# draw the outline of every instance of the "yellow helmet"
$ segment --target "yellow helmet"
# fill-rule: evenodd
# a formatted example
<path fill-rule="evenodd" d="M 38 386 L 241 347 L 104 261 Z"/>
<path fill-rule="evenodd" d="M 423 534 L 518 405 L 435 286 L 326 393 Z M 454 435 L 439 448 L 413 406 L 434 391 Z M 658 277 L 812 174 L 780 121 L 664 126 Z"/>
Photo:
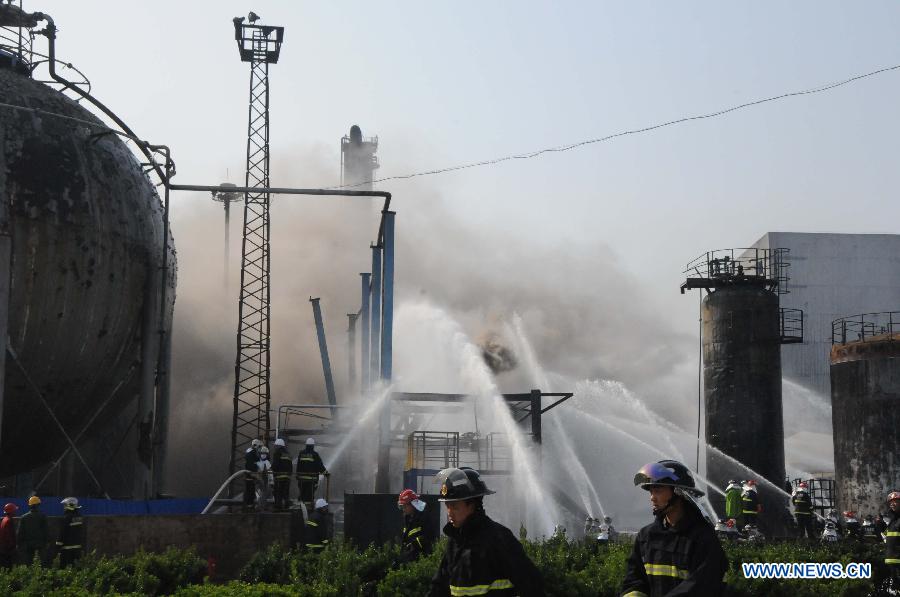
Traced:
<path fill-rule="evenodd" d="M 40 505 L 41 501 L 39 497 L 35 495 L 29 498 L 27 503 L 29 507 L 30 506 Z"/>

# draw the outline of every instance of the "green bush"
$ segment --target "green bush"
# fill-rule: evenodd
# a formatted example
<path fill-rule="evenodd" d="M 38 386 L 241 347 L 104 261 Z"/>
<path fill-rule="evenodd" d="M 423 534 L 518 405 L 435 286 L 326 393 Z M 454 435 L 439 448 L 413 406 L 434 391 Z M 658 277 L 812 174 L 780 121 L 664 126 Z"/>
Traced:
<path fill-rule="evenodd" d="M 191 551 L 171 549 L 161 554 L 140 552 L 130 557 L 100 557 L 90 554 L 71 568 L 22 566 L 0 571 L 0 595 L 75 597 L 102 595 L 175 595 L 179 597 L 245 596 L 258 597 L 358 597 L 376 587 L 379 597 L 401 597 L 426 594 L 446 546 L 445 539 L 436 543 L 433 553 L 405 566 L 391 566 L 399 553 L 396 545 L 360 549 L 337 541 L 320 553 L 305 553 L 275 545 L 255 555 L 241 571 L 239 580 L 215 586 L 204 579 L 205 563 Z M 726 576 L 730 596 L 745 597 L 760 595 L 803 597 L 835 595 L 859 596 L 877 594 L 877 581 L 886 575 L 882 546 L 847 543 L 826 545 L 810 542 L 776 542 L 761 544 L 726 544 L 729 566 Z M 525 550 L 542 574 L 548 597 L 617 596 L 632 545 L 621 543 L 598 547 L 556 540 L 525 543 Z M 741 567 L 742 562 L 872 562 L 873 580 L 745 580 Z"/>

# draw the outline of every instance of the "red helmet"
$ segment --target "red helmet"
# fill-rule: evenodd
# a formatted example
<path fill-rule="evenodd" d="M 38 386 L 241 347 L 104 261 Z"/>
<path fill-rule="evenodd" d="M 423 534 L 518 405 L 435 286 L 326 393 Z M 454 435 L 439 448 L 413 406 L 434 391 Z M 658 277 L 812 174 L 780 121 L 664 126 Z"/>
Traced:
<path fill-rule="evenodd" d="M 844 511 L 843 514 L 844 517 L 850 518 L 854 518 L 856 514 L 855 511 Z"/>
<path fill-rule="evenodd" d="M 729 528 L 733 528 L 735 525 L 735 520 L 733 519 L 728 519 L 726 522 L 726 526 Z"/>
<path fill-rule="evenodd" d="M 806 482 L 805 481 L 801 481 L 798 485 L 798 488 L 802 489 L 806 489 L 808 486 Z"/>
<path fill-rule="evenodd" d="M 397 506 L 402 506 L 407 505 L 414 501 L 419 499 L 419 496 L 411 489 L 404 489 L 400 494 L 398 498 Z"/>
<path fill-rule="evenodd" d="M 18 509 L 18 508 L 15 504 L 11 503 L 6 503 L 3 509 L 5 513 L 11 515 L 15 513 Z"/>
<path fill-rule="evenodd" d="M 746 485 L 751 486 L 756 486 L 757 482 L 755 481 L 757 480 L 751 479 L 745 482 Z"/>
<path fill-rule="evenodd" d="M 894 491 L 890 492 L 887 498 L 887 502 L 890 502 L 896 500 L 900 500 L 900 491 Z"/>

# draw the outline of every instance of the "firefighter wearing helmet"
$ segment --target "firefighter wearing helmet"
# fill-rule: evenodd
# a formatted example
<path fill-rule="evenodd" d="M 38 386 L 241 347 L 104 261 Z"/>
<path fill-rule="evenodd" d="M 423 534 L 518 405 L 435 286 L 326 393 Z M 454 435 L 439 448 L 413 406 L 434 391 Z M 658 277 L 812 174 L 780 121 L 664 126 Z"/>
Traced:
<path fill-rule="evenodd" d="M 408 563 L 416 560 L 424 553 L 429 553 L 431 546 L 431 535 L 428 528 L 427 518 L 424 513 L 426 505 L 412 489 L 404 489 L 398 497 L 397 505 L 403 514 L 404 522 L 400 540 L 401 553 L 396 562 L 398 564 Z"/>
<path fill-rule="evenodd" d="M 459 595 L 477 595 L 535 597 L 544 595 L 542 579 L 538 570 L 525 553 L 521 544 L 509 529 L 489 518 L 484 510 L 483 497 L 492 494 L 476 470 L 467 467 L 443 469 L 437 476 L 440 487 L 439 501 L 445 504 L 448 521 L 443 530 L 448 538 L 447 547 L 438 569 L 432 580 L 429 596 L 434 597 L 447 597 Z"/>
<path fill-rule="evenodd" d="M 84 519 L 80 512 L 81 507 L 76 497 L 68 497 L 60 501 L 64 508 L 63 519 L 61 523 L 59 539 L 56 543 L 60 556 L 60 565 L 65 568 L 72 564 L 80 558 L 84 549 L 85 538 Z"/>
<path fill-rule="evenodd" d="M 751 479 L 744 482 L 743 489 L 741 496 L 742 504 L 742 513 L 743 523 L 754 526 L 758 525 L 757 519 L 758 515 L 761 510 L 761 506 L 757 489 L 757 485 L 755 480 Z"/>
<path fill-rule="evenodd" d="M 670 594 L 699 595 L 713 597 L 722 595 L 724 590 L 723 578 L 727 569 L 727 559 L 713 528 L 705 518 L 694 500 L 704 495 L 696 486 L 690 471 L 682 463 L 672 460 L 663 460 L 644 465 L 634 477 L 634 485 L 648 491 L 655 520 L 638 532 L 629 558 L 621 594 L 627 596 L 659 597 Z"/>
<path fill-rule="evenodd" d="M 791 500 L 797 525 L 799 538 L 814 539 L 813 522 L 813 506 L 806 482 L 801 481 L 797 486 L 792 493 Z"/>
<path fill-rule="evenodd" d="M 884 533 L 886 546 L 885 557 L 885 562 L 889 570 L 894 590 L 900 588 L 900 491 L 892 491 L 888 494 L 887 501 L 889 508 L 887 526 Z"/>

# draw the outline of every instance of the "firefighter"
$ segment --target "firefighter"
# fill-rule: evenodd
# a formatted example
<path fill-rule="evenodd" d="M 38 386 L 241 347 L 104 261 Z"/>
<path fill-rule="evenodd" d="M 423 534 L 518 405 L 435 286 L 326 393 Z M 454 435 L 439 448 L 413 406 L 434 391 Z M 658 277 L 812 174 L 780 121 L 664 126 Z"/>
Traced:
<path fill-rule="evenodd" d="M 448 521 L 443 530 L 448 538 L 446 549 L 437 572 L 432 579 L 429 595 L 433 597 L 445 597 L 461 595 L 477 595 L 535 597 L 544 596 L 543 584 L 539 571 L 527 556 L 521 544 L 510 530 L 489 518 L 483 508 L 483 497 L 495 493 L 488 489 L 477 471 L 468 467 L 443 469 L 437 477 L 441 484 L 439 501 L 445 504 Z"/>
<path fill-rule="evenodd" d="M 59 539 L 56 543 L 60 556 L 60 567 L 67 567 L 79 559 L 84 549 L 85 537 L 84 520 L 79 511 L 81 508 L 76 497 L 68 497 L 60 501 L 64 508 L 64 514 L 60 529 Z"/>
<path fill-rule="evenodd" d="M 259 459 L 257 463 L 257 470 L 259 473 L 260 500 L 259 509 L 264 512 L 267 508 L 268 500 L 272 485 L 271 480 L 272 476 L 271 469 L 271 463 L 269 460 L 269 449 L 265 446 L 261 446 L 259 450 Z"/>
<path fill-rule="evenodd" d="M 741 495 L 743 524 L 746 525 L 758 526 L 757 519 L 758 514 L 761 510 L 761 505 L 759 501 L 758 493 L 756 487 L 756 480 L 746 480 L 743 486 Z"/>
<path fill-rule="evenodd" d="M 813 524 L 813 511 L 812 502 L 808 490 L 807 482 L 801 481 L 791 495 L 791 500 L 794 510 L 794 515 L 798 529 L 798 536 L 801 538 L 814 538 Z"/>
<path fill-rule="evenodd" d="M 29 511 L 20 519 L 18 533 L 18 544 L 23 548 L 26 558 L 26 563 L 31 564 L 37 554 L 40 561 L 43 560 L 45 550 L 49 541 L 49 530 L 47 517 L 40 509 L 41 499 L 37 496 L 31 496 L 28 501 Z"/>
<path fill-rule="evenodd" d="M 320 456 L 315 449 L 315 440 L 312 438 L 307 438 L 305 448 L 298 456 L 296 470 L 300 495 L 300 500 L 310 505 L 314 498 L 318 485 L 320 474 L 328 475 L 329 474 Z"/>
<path fill-rule="evenodd" d="M 255 503 L 256 495 L 256 484 L 255 480 L 258 472 L 259 450 L 263 445 L 262 441 L 258 439 L 254 439 L 245 453 L 245 465 L 244 470 L 248 472 L 245 475 L 245 488 L 243 496 L 243 509 L 245 512 L 252 511 Z"/>
<path fill-rule="evenodd" d="M 844 531 L 846 538 L 858 541 L 862 540 L 861 533 L 861 525 L 858 519 L 855 511 L 845 511 L 842 513 L 844 521 Z"/>
<path fill-rule="evenodd" d="M 730 480 L 726 488 L 725 495 L 725 515 L 726 519 L 732 519 L 740 527 L 743 519 L 741 514 L 742 510 L 741 492 L 742 493 L 740 480 Z"/>
<path fill-rule="evenodd" d="M 16 505 L 12 503 L 7 503 L 3 509 L 3 516 L 0 520 L 0 568 L 6 568 L 8 569 L 12 567 L 17 547 L 15 525 L 13 517 L 18 509 Z"/>
<path fill-rule="evenodd" d="M 468 467 L 444 469 L 436 475 L 441 487 L 439 501 L 447 508 L 447 523 L 444 527 L 444 534 L 448 537 L 446 550 L 437 571 L 431 581 L 431 589 L 428 594 L 432 597 L 446 597 L 450 595 L 519 595 L 523 597 L 535 597 L 545 595 L 540 573 L 510 530 L 489 518 L 484 509 L 484 496 L 492 494 L 477 471 Z"/>
<path fill-rule="evenodd" d="M 401 552 L 396 562 L 398 564 L 405 564 L 416 560 L 424 553 L 430 553 L 431 539 L 428 532 L 427 519 L 424 513 L 426 505 L 412 489 L 405 489 L 399 495 L 397 504 L 404 516 L 404 526 L 401 534 L 400 545 Z"/>
<path fill-rule="evenodd" d="M 290 505 L 290 480 L 293 467 L 292 459 L 286 447 L 285 440 L 281 438 L 275 440 L 275 448 L 272 454 L 272 460 L 271 467 L 274 474 L 274 507 L 275 511 L 282 511 L 288 509 Z"/>
<path fill-rule="evenodd" d="M 306 521 L 305 526 L 305 547 L 312 552 L 321 552 L 328 544 L 330 540 L 330 536 L 328 520 L 328 504 L 325 499 L 319 498 L 315 503 L 315 508 Z"/>
<path fill-rule="evenodd" d="M 682 463 L 672 460 L 645 464 L 634 477 L 634 485 L 649 492 L 655 521 L 638 531 L 631 554 L 627 561 L 626 574 L 621 593 L 625 597 L 660 597 L 664 595 L 699 595 L 711 597 L 722 595 L 724 590 L 723 578 L 727 569 L 727 559 L 713 528 L 703 515 L 694 499 L 705 494 L 697 489 L 690 471 Z"/>
<path fill-rule="evenodd" d="M 885 556 L 885 562 L 887 565 L 894 591 L 900 589 L 900 491 L 893 491 L 889 493 L 887 500 L 889 507 L 887 526 L 884 533 L 886 547 Z"/>

